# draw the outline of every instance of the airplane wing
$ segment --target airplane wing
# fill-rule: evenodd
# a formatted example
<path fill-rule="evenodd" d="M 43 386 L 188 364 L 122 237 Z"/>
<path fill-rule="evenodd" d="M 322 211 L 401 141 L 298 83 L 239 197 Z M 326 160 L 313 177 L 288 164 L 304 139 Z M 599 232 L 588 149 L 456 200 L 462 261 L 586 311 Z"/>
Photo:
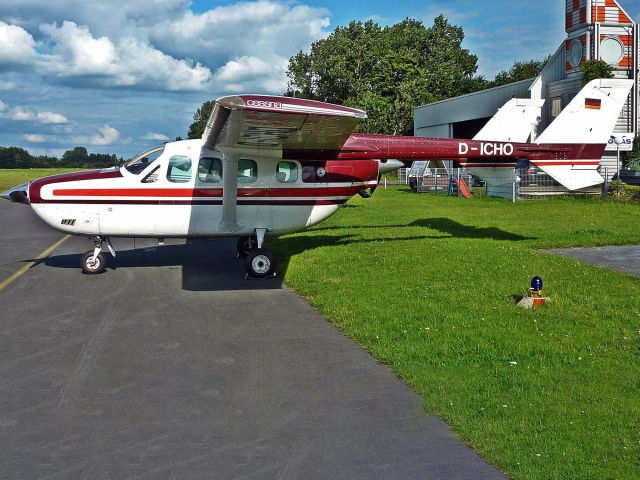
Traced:
<path fill-rule="evenodd" d="M 203 138 L 206 147 L 253 148 L 280 150 L 322 150 L 337 151 L 342 147 L 359 122 L 368 117 L 364 111 L 352 108 L 303 99 L 256 95 L 225 96 L 218 99 L 207 123 Z"/>

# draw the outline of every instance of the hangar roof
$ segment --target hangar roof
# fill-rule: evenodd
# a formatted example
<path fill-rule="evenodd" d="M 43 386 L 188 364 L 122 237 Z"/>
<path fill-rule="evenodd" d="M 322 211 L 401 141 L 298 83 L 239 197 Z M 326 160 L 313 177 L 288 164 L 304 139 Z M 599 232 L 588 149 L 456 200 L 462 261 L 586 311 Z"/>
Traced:
<path fill-rule="evenodd" d="M 492 117 L 505 102 L 514 97 L 521 98 L 530 98 L 529 90 L 535 78 L 526 80 L 473 93 L 417 107 L 414 113 L 414 129 L 438 125 L 448 124 L 483 118 Z"/>

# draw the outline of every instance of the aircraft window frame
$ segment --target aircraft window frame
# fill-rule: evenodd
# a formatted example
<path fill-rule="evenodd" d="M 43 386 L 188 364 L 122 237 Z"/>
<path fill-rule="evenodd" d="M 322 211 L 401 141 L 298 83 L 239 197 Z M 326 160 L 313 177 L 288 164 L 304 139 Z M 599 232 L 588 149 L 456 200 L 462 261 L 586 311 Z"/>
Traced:
<path fill-rule="evenodd" d="M 292 161 L 279 161 L 276 166 L 276 180 L 280 183 L 296 183 L 300 177 L 300 167 L 296 162 Z M 286 164 L 288 167 L 288 172 L 279 170 L 281 165 Z M 279 174 L 284 174 L 284 178 L 282 175 Z"/>
<path fill-rule="evenodd" d="M 256 183 L 258 176 L 258 163 L 254 160 L 245 158 L 241 158 L 238 162 L 238 167 L 237 184 L 245 184 Z M 241 164 L 244 162 L 250 162 L 249 166 L 241 169 Z M 250 176 L 242 175 L 240 174 L 244 171 L 245 173 L 248 169 L 251 173 Z"/>
<path fill-rule="evenodd" d="M 200 158 L 198 164 L 197 174 L 197 178 L 198 182 L 204 184 L 219 183 L 222 181 L 223 169 L 222 160 L 216 157 L 206 156 Z M 211 161 L 209 167 L 205 167 L 204 174 L 204 179 L 201 175 L 201 167 L 203 167 L 203 161 Z M 214 171 L 220 172 L 216 179 Z M 214 178 L 207 179 L 210 175 Z M 214 165 L 218 167 L 219 168 L 214 168 Z"/>
<path fill-rule="evenodd" d="M 153 163 L 164 153 L 165 145 L 156 146 L 141 153 L 133 157 L 122 166 L 131 174 L 137 175 L 144 171 L 147 167 Z"/>
<path fill-rule="evenodd" d="M 193 178 L 193 164 L 192 160 L 189 156 L 183 155 L 172 155 L 169 159 L 167 165 L 166 175 L 166 179 L 171 183 L 189 183 Z M 185 175 L 172 175 L 172 164 L 182 161 L 186 164 L 187 159 L 189 164 L 188 177 Z M 180 168 L 174 167 L 178 170 L 187 171 Z"/>
<path fill-rule="evenodd" d="M 158 165 L 150 171 L 142 180 L 141 183 L 153 183 L 157 181 L 159 177 L 159 173 L 160 165 Z"/>

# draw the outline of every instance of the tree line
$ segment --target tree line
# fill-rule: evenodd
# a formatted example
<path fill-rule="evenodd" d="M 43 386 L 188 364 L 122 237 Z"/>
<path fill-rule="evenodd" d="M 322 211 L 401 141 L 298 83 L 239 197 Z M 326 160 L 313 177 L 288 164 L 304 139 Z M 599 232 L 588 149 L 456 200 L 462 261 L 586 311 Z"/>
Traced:
<path fill-rule="evenodd" d="M 123 161 L 122 157 L 118 157 L 114 154 L 89 153 L 85 147 L 76 147 L 72 150 L 68 150 L 59 158 L 45 155 L 35 156 L 31 155 L 27 150 L 17 147 L 0 147 L 0 169 L 35 168 L 105 168 L 120 165 Z"/>
<path fill-rule="evenodd" d="M 353 21 L 346 26 L 339 26 L 326 38 L 314 42 L 308 52 L 300 51 L 290 59 L 287 72 L 288 82 L 286 96 L 316 100 L 363 109 L 368 112 L 368 119 L 359 125 L 359 131 L 369 133 L 400 134 L 413 135 L 413 110 L 417 106 L 538 76 L 548 59 L 515 62 L 512 68 L 498 73 L 492 81 L 478 74 L 478 57 L 463 47 L 464 33 L 462 28 L 452 24 L 440 14 L 429 27 L 419 20 L 408 18 L 394 25 L 383 27 L 373 21 Z M 200 138 L 215 102 L 207 100 L 195 113 L 188 132 L 188 138 Z"/>

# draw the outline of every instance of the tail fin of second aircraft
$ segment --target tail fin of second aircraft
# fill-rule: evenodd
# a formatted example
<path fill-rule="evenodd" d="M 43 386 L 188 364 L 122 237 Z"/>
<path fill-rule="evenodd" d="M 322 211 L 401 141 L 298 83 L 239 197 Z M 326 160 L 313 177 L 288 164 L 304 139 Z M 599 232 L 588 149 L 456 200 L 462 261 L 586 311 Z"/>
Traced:
<path fill-rule="evenodd" d="M 514 142 L 523 143 L 527 141 L 532 131 L 535 127 L 543 105 L 544 105 L 545 99 L 522 99 L 512 98 L 501 108 L 497 112 L 480 131 L 474 138 L 474 140 Z"/>
<path fill-rule="evenodd" d="M 513 98 L 502 106 L 473 139 L 478 140 L 512 142 L 523 143 L 527 142 L 538 121 L 541 112 L 541 108 L 544 104 L 544 99 L 523 99 Z M 481 178 L 490 185 L 495 186 L 512 183 L 515 179 L 515 173 L 513 168 L 493 167 L 479 167 L 467 166 L 466 168 L 473 174 Z"/>

